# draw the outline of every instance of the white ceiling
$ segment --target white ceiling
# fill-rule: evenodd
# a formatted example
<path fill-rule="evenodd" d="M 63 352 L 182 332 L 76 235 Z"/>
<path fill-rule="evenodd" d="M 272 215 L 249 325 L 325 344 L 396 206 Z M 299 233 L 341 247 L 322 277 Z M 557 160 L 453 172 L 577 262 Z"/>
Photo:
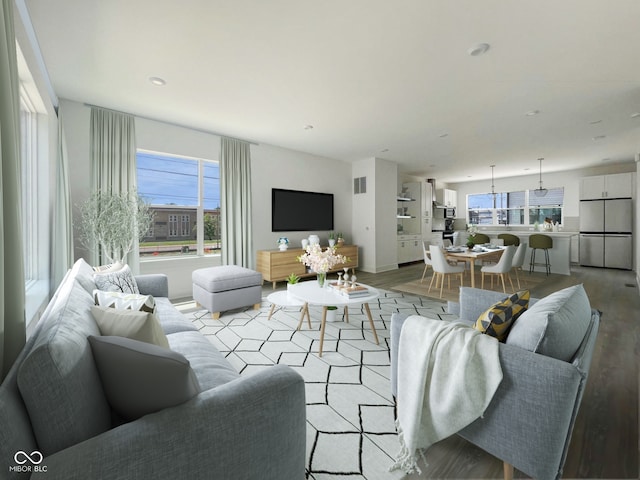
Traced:
<path fill-rule="evenodd" d="M 634 0 L 168 0 L 25 0 L 55 92 L 61 97 L 240 138 L 348 161 L 376 156 L 397 162 L 401 172 L 455 182 L 490 178 L 490 165 L 495 164 L 495 178 L 538 173 L 538 157 L 544 157 L 543 172 L 634 161 L 634 154 L 640 151 L 640 117 L 630 117 L 640 110 L 640 1 Z M 491 45 L 486 55 L 471 57 L 466 51 L 482 41 Z M 154 75 L 166 80 L 166 86 L 153 86 L 148 79 Z M 527 116 L 525 112 L 539 110 L 539 115 Z"/>

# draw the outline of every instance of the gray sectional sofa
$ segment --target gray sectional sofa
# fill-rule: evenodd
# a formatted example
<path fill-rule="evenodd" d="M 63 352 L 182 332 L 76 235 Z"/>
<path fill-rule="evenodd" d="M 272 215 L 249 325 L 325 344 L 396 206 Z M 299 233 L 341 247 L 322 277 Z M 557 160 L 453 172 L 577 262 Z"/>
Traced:
<path fill-rule="evenodd" d="M 91 292 L 95 287 L 90 266 L 80 259 L 67 274 L 13 367 L 0 387 L 0 478 L 95 479 L 178 479 L 302 479 L 305 475 L 306 420 L 304 382 L 298 374 L 287 366 L 273 366 L 253 375 L 240 377 L 224 357 L 167 299 L 167 281 L 164 275 L 137 276 L 140 292 L 155 296 L 158 317 L 172 350 L 181 354 L 188 360 L 199 385 L 199 393 L 186 402 L 125 422 L 116 415 L 107 400 L 88 337 L 101 335 L 90 309 L 94 302 Z"/>
<path fill-rule="evenodd" d="M 601 313 L 591 308 L 582 286 L 578 285 L 557 292 L 543 299 L 531 299 L 526 318 L 524 313 L 514 323 L 505 343 L 499 343 L 499 357 L 504 377 L 483 416 L 457 433 L 462 437 L 533 478 L 540 479 L 560 479 L 569 446 L 572 431 L 584 391 L 596 342 Z M 460 302 L 448 302 L 448 313 L 458 317 L 458 321 L 471 326 L 481 314 L 493 304 L 506 298 L 503 293 L 465 287 L 460 287 Z M 398 353 L 402 328 L 409 315 L 394 313 L 391 320 L 391 387 L 394 398 L 397 393 Z"/>

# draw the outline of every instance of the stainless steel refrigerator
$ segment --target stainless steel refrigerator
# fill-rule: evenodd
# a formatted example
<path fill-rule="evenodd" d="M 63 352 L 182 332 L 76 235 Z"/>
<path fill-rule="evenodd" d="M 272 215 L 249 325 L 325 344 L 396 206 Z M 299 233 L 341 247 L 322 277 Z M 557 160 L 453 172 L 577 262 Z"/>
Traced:
<path fill-rule="evenodd" d="M 580 265 L 587 266 L 624 269 L 632 269 L 633 244 L 632 240 L 633 218 L 633 206 L 632 199 L 622 199 L 592 200 L 581 200 L 580 205 Z"/>

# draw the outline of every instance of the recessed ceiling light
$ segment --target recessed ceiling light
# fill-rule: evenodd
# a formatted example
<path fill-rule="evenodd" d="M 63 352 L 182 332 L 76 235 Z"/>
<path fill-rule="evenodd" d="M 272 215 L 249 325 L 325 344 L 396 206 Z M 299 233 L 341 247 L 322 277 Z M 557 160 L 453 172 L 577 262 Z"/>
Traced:
<path fill-rule="evenodd" d="M 635 112 L 631 114 L 631 118 L 636 118 L 640 117 L 640 112 Z"/>
<path fill-rule="evenodd" d="M 592 140 L 596 141 L 601 140 L 607 137 L 605 136 L 607 135 L 600 135 L 592 137 Z"/>
<path fill-rule="evenodd" d="M 530 110 L 525 113 L 526 116 L 534 116 L 539 114 L 541 112 L 538 110 Z"/>
<path fill-rule="evenodd" d="M 600 161 L 604 162 L 607 162 L 611 160 L 611 159 L 607 157 L 608 158 L 604 158 Z"/>
<path fill-rule="evenodd" d="M 445 132 L 446 133 L 443 133 L 437 136 L 439 136 L 439 138 L 444 138 L 448 136 L 449 134 Z"/>
<path fill-rule="evenodd" d="M 309 125 L 305 125 L 304 128 L 303 126 L 304 130 L 312 130 L 314 128 L 313 125 L 307 124 Z"/>
<path fill-rule="evenodd" d="M 159 77 L 149 77 L 149 81 L 154 85 L 158 86 L 162 86 L 166 85 L 166 81 L 163 79 Z"/>
<path fill-rule="evenodd" d="M 488 51 L 490 47 L 490 45 L 486 43 L 481 43 L 474 46 L 467 50 L 467 53 L 471 56 L 478 56 L 482 55 Z"/>
<path fill-rule="evenodd" d="M 389 151 L 389 150 L 390 149 L 386 148 L 380 151 L 381 153 L 385 153 Z"/>
<path fill-rule="evenodd" d="M 591 125 L 595 125 L 600 123 L 603 121 L 601 120 L 594 120 L 596 121 L 591 121 L 590 123 Z"/>

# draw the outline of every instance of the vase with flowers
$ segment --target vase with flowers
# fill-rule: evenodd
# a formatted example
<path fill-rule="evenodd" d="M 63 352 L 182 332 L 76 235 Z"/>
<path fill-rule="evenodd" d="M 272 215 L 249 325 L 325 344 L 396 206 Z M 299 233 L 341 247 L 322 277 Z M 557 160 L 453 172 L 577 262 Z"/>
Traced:
<path fill-rule="evenodd" d="M 470 249 L 474 248 L 475 242 L 475 236 L 478 231 L 478 226 L 473 224 L 471 224 L 467 226 L 467 232 L 470 234 L 467 238 L 466 246 Z"/>
<path fill-rule="evenodd" d="M 304 254 L 298 257 L 299 261 L 311 269 L 317 276 L 317 280 L 320 286 L 323 287 L 325 283 L 327 271 L 328 272 L 333 269 L 336 265 L 345 263 L 347 259 L 344 255 L 336 253 L 336 247 L 327 247 L 324 251 L 319 244 L 314 244 L 307 247 Z"/>

